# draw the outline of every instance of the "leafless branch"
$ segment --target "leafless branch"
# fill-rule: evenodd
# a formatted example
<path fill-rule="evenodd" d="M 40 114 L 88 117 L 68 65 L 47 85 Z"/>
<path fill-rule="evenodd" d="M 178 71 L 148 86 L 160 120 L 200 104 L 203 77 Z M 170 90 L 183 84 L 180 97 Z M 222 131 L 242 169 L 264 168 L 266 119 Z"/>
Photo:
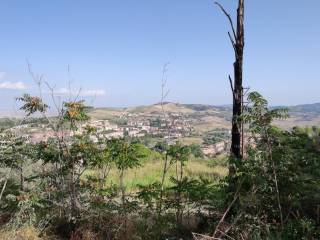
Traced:
<path fill-rule="evenodd" d="M 219 2 L 215 2 L 215 3 L 222 11 L 224 13 L 228 19 L 230 23 L 230 27 L 231 26 L 234 38 L 235 39 L 237 39 L 236 34 L 236 33 L 232 19 L 229 13 L 227 13 L 227 12 L 224 8 Z"/>
<path fill-rule="evenodd" d="M 56 109 L 58 112 L 59 113 L 61 108 L 59 107 L 56 101 L 54 94 L 54 86 L 52 87 L 46 80 L 45 83 L 51 94 L 50 93 L 51 97 L 51 98 L 54 104 Z"/>
<path fill-rule="evenodd" d="M 218 231 L 219 233 L 220 229 L 219 228 L 220 226 L 224 221 L 227 215 L 236 201 L 239 197 L 239 193 L 241 188 L 242 183 L 242 181 L 239 185 L 237 190 L 235 194 L 234 193 L 234 197 L 233 199 L 224 213 L 216 227 L 215 231 L 214 232 L 213 237 L 215 237 Z"/>
<path fill-rule="evenodd" d="M 169 62 L 165 63 L 162 70 L 161 87 L 161 103 L 160 101 L 163 118 L 164 119 L 166 123 L 166 127 L 168 138 L 169 141 L 170 139 L 171 131 L 169 126 L 168 125 L 167 114 L 165 109 L 164 108 L 164 102 L 167 97 L 170 91 L 166 89 L 167 83 L 167 75 Z M 169 168 L 170 168 L 170 164 L 168 159 L 168 155 L 166 152 L 165 156 L 163 170 L 162 168 L 161 186 L 160 197 L 158 211 L 158 216 L 160 216 L 161 215 L 164 187 L 165 178 Z"/>
<path fill-rule="evenodd" d="M 38 87 L 41 86 L 43 78 L 43 77 L 42 73 L 41 75 L 37 75 L 33 72 L 32 67 L 32 66 L 27 58 L 26 60 L 28 68 L 28 71 L 30 75 L 35 82 Z"/>
<path fill-rule="evenodd" d="M 232 37 L 229 31 L 228 30 L 228 35 L 232 45 L 235 52 L 236 54 L 236 48 L 235 41 Z"/>
<path fill-rule="evenodd" d="M 71 101 L 72 96 L 71 96 L 72 94 L 71 89 L 71 85 L 73 81 L 71 74 L 70 67 L 70 65 L 67 66 L 68 79 L 68 83 L 69 97 L 69 101 Z"/>
<path fill-rule="evenodd" d="M 3 184 L 2 189 L 0 195 L 0 202 L 1 200 L 6 187 L 8 181 L 12 171 L 12 167 L 11 165 L 10 170 L 7 177 L 5 178 L 4 185 Z"/>
<path fill-rule="evenodd" d="M 74 102 L 76 102 L 79 98 L 82 90 L 81 86 L 78 90 L 77 94 L 73 101 Z"/>
<path fill-rule="evenodd" d="M 196 233 L 192 233 L 194 240 L 221 240 L 220 238 L 216 238 L 208 236 L 201 234 Z"/>
<path fill-rule="evenodd" d="M 278 184 L 277 174 L 274 159 L 273 161 L 273 156 L 272 151 L 271 142 L 269 137 L 267 137 L 268 150 L 269 156 L 270 159 L 272 164 L 272 168 L 273 174 L 277 197 L 277 200 L 279 212 L 281 224 L 281 228 L 283 229 L 284 225 L 283 215 L 282 212 L 282 208 L 280 198 L 280 193 L 279 189 Z"/>
<path fill-rule="evenodd" d="M 240 213 L 240 215 L 239 213 L 235 219 L 234 219 L 232 224 L 224 231 L 218 230 L 222 235 L 223 233 L 223 236 L 225 236 L 231 239 L 233 239 L 232 237 L 228 235 L 228 232 L 232 229 L 242 216 L 242 213 Z"/>
<path fill-rule="evenodd" d="M 167 114 L 164 108 L 164 103 L 169 94 L 170 90 L 166 89 L 167 85 L 167 75 L 169 62 L 165 63 L 162 70 L 161 87 L 161 103 L 160 101 L 163 118 L 165 119 L 167 125 Z M 170 130 L 167 126 L 167 130 L 169 139 L 170 141 Z"/>
<path fill-rule="evenodd" d="M 229 74 L 228 78 L 229 77 L 230 86 L 232 91 L 233 98 L 234 100 L 236 96 L 235 95 L 234 87 L 233 86 L 233 82 L 231 77 Z"/>
<path fill-rule="evenodd" d="M 226 234 L 227 233 L 220 230 L 217 231 L 220 232 L 222 234 L 224 235 L 222 236 L 225 236 L 230 239 L 232 240 L 236 240 L 230 236 Z"/>
<path fill-rule="evenodd" d="M 169 94 L 169 90 L 166 90 L 167 81 L 167 77 L 168 67 L 169 63 L 167 63 L 169 62 L 165 63 L 162 70 L 161 87 L 161 103 L 163 113 L 164 111 L 163 107 L 164 101 L 168 95 Z"/>

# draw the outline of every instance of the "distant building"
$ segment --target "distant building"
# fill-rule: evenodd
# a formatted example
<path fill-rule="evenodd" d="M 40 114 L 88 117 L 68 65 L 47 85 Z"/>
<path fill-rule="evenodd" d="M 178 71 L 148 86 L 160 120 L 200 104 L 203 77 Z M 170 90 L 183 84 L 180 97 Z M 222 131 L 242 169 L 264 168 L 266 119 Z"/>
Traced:
<path fill-rule="evenodd" d="M 222 141 L 215 144 L 206 146 L 202 150 L 204 154 L 204 155 L 209 156 L 215 156 L 215 155 L 223 153 L 226 149 L 227 144 L 225 143 L 227 142 Z"/>

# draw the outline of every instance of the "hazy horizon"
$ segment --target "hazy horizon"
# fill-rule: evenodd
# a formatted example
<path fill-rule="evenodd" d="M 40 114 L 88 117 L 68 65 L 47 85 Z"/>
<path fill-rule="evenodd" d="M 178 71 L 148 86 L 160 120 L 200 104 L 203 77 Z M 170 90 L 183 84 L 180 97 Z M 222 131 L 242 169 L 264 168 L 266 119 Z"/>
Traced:
<path fill-rule="evenodd" d="M 25 112 L 20 110 L 18 104 L 15 109 L 4 109 L 0 108 L 0 118 L 4 118 L 6 117 L 13 118 L 15 117 L 20 118 L 25 116 Z M 161 104 L 162 103 L 159 102 L 155 103 L 141 105 L 123 106 L 91 106 L 91 107 L 104 109 L 113 109 L 111 108 L 118 109 L 126 109 L 142 107 L 149 107 L 149 106 Z M 228 107 L 232 108 L 232 104 L 222 104 L 216 105 L 212 104 L 194 103 L 164 102 L 164 104 L 170 103 L 174 104 L 189 105 L 205 105 L 215 107 Z M 320 102 L 317 102 L 313 103 L 289 105 L 270 105 L 270 107 L 295 107 L 297 106 L 319 104 L 320 106 Z M 47 112 L 48 116 L 55 116 L 57 115 L 57 111 L 53 108 L 49 108 Z"/>

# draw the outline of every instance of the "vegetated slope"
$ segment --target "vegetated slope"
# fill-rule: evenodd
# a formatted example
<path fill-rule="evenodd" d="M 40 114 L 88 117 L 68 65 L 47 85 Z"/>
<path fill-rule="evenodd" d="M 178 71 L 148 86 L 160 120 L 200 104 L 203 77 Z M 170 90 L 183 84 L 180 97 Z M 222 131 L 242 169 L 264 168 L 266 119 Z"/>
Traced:
<path fill-rule="evenodd" d="M 182 104 L 167 102 L 163 104 L 163 106 L 159 103 L 152 105 L 146 106 L 142 106 L 127 108 L 102 108 L 92 109 L 90 112 L 90 116 L 94 119 L 117 120 L 115 119 L 132 114 L 137 115 L 149 117 L 161 117 L 163 114 L 163 110 L 168 114 L 179 114 L 183 116 L 191 122 L 196 131 L 200 133 L 212 130 L 218 128 L 230 128 L 231 114 L 230 108 L 222 107 L 218 107 L 209 105 L 195 104 Z"/>
<path fill-rule="evenodd" d="M 116 117 L 120 117 L 124 113 L 126 112 L 126 108 L 94 108 L 89 111 L 90 118 L 91 116 L 93 119 L 102 120 L 110 120 Z"/>
<path fill-rule="evenodd" d="M 289 108 L 292 113 L 307 114 L 315 114 L 320 115 L 320 103 L 315 103 L 313 104 L 306 104 L 293 106 Z"/>
<path fill-rule="evenodd" d="M 184 105 L 176 103 L 167 102 L 163 104 L 163 109 L 168 113 L 177 113 L 188 114 L 193 113 L 196 111 L 191 108 L 189 108 Z M 162 114 L 163 111 L 160 103 L 156 103 L 158 104 L 155 104 L 147 106 L 142 106 L 131 108 L 128 109 L 128 111 L 132 113 L 149 114 Z"/>
<path fill-rule="evenodd" d="M 217 128 L 230 128 L 230 124 L 232 115 L 232 106 L 228 105 L 218 106 L 202 104 L 182 104 L 167 102 L 163 104 L 165 112 L 170 113 L 177 113 L 185 115 L 189 118 L 194 119 L 193 123 L 196 130 L 200 132 L 207 131 Z M 307 126 L 320 125 L 320 103 L 315 103 L 313 104 L 306 104 L 287 107 L 289 111 L 290 118 L 285 120 L 276 121 L 276 124 L 283 128 L 288 129 L 292 128 L 294 126 Z M 89 114 L 94 120 L 115 120 L 128 114 L 138 114 L 142 116 L 146 115 L 151 116 L 160 116 L 163 114 L 161 105 L 159 102 L 158 104 L 126 108 L 114 108 L 110 107 L 106 108 L 91 108 Z M 8 121 L 12 124 L 16 125 L 17 120 L 13 118 L 0 118 L 0 125 L 7 125 Z"/>
<path fill-rule="evenodd" d="M 163 105 L 165 112 L 170 113 L 174 113 L 191 114 L 199 112 L 217 113 L 224 112 L 230 112 L 232 107 L 226 106 L 218 106 L 199 104 L 182 104 L 169 102 L 165 102 Z M 95 108 L 90 111 L 90 115 L 99 117 L 103 116 L 116 115 L 120 115 L 126 112 L 130 113 L 149 114 L 162 114 L 162 107 L 160 103 L 156 104 L 125 108 Z"/>
<path fill-rule="evenodd" d="M 320 103 L 315 103 L 313 104 L 306 104 L 287 107 L 289 111 L 290 118 L 276 122 L 278 125 L 286 129 L 289 129 L 295 126 L 319 126 L 320 124 Z"/>
<path fill-rule="evenodd" d="M 227 105 L 219 106 L 200 104 L 182 104 L 167 102 L 163 106 L 165 111 L 168 113 L 178 113 L 194 119 L 195 128 L 201 132 L 216 128 L 229 128 L 232 114 L 232 105 Z M 320 103 L 316 103 L 314 104 L 306 104 L 287 107 L 289 111 L 290 118 L 286 119 L 287 120 L 276 121 L 276 124 L 286 129 L 292 128 L 294 126 L 305 126 L 320 125 Z M 130 113 L 133 114 L 162 116 L 162 107 L 160 103 L 156 104 L 147 106 L 142 106 L 126 108 L 95 108 L 90 111 L 90 116 L 95 119 L 114 119 Z"/>
<path fill-rule="evenodd" d="M 200 132 L 204 132 L 219 128 L 230 128 L 230 124 L 232 116 L 232 105 L 220 105 L 220 106 L 201 104 L 182 104 L 169 102 L 165 102 L 163 105 L 164 110 L 168 113 L 175 113 L 182 114 L 194 120 L 193 124 L 196 130 Z M 289 129 L 295 126 L 309 126 L 320 125 L 320 103 L 315 103 L 313 104 L 305 104 L 293 106 L 282 106 L 280 107 L 288 108 L 290 117 L 285 120 L 278 120 L 274 123 L 284 129 Z M 161 103 L 150 105 L 125 108 L 95 108 L 90 111 L 90 116 L 94 119 L 102 119 L 113 120 L 129 113 L 134 114 L 138 114 L 142 116 L 146 115 L 151 116 L 161 116 L 163 113 Z"/>

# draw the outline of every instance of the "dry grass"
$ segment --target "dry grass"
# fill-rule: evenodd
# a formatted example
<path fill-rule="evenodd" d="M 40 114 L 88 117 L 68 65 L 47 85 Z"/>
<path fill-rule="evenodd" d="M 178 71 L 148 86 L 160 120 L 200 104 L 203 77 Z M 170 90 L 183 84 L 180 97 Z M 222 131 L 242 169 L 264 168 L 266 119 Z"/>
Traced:
<path fill-rule="evenodd" d="M 195 124 L 194 127 L 195 131 L 199 133 L 203 133 L 219 128 L 224 128 L 229 129 L 230 127 L 230 122 L 223 118 L 219 117 L 216 117 L 210 116 L 205 118 L 205 121 L 198 124 Z"/>
<path fill-rule="evenodd" d="M 200 137 L 187 137 L 180 139 L 180 141 L 183 145 L 187 145 L 196 144 L 201 145 L 203 141 L 204 140 Z"/>
<path fill-rule="evenodd" d="M 0 231 L 0 239 L 3 240 L 40 240 L 39 236 L 38 238 L 39 233 L 35 228 L 30 226 L 26 226 L 16 230 L 17 231 L 3 229 L 5 230 Z"/>
<path fill-rule="evenodd" d="M 96 108 L 92 110 L 91 110 L 89 114 L 93 119 L 111 119 L 117 117 L 118 117 L 124 113 L 125 111 L 125 109 L 119 108 Z"/>
<path fill-rule="evenodd" d="M 142 106 L 131 108 L 128 109 L 128 111 L 135 113 L 150 114 L 155 113 L 162 114 L 162 106 L 159 104 L 153 104 L 155 105 L 146 106 Z M 175 103 L 165 103 L 164 106 L 165 111 L 169 113 L 184 113 L 182 114 L 194 113 L 195 111 L 182 105 Z"/>
<path fill-rule="evenodd" d="M 303 117 L 299 117 L 293 116 L 289 118 L 284 120 L 277 120 L 273 123 L 281 128 L 286 130 L 290 130 L 292 127 L 297 126 L 319 126 L 320 124 L 320 117 L 312 117 L 309 119 L 304 119 Z"/>

